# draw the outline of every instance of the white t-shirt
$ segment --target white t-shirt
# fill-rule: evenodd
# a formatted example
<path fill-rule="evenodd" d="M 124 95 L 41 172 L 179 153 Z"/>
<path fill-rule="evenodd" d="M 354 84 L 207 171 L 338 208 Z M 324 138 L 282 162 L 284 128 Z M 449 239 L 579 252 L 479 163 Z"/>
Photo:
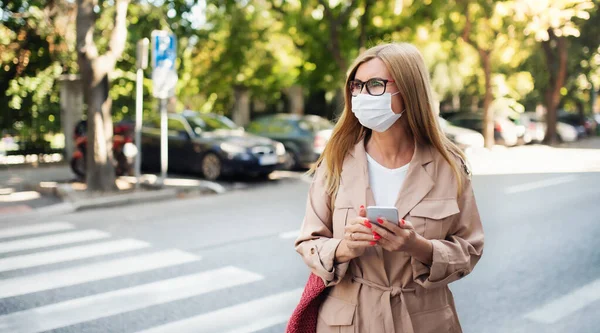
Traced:
<path fill-rule="evenodd" d="M 367 155 L 369 180 L 371 189 L 373 193 L 376 205 L 381 206 L 394 207 L 408 170 L 410 164 L 407 164 L 399 168 L 391 169 L 385 167 L 381 165 L 368 154 Z"/>

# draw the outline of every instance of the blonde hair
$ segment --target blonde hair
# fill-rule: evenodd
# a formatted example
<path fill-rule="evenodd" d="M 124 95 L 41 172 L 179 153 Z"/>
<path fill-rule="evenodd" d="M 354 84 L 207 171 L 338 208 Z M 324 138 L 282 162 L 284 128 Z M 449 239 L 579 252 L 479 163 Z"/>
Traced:
<path fill-rule="evenodd" d="M 324 151 L 313 168 L 309 172 L 314 173 L 319 165 L 324 162 L 326 167 L 325 174 L 327 193 L 332 196 L 333 201 L 339 187 L 343 162 L 349 151 L 371 131 L 361 125 L 352 112 L 351 95 L 348 86 L 349 81 L 354 79 L 355 73 L 360 65 L 375 58 L 381 59 L 385 64 L 398 88 L 406 109 L 405 117 L 407 117 L 410 130 L 418 144 L 432 145 L 450 165 L 457 181 L 457 197 L 462 193 L 463 183 L 466 175 L 461 171 L 461 167 L 455 157 L 459 158 L 464 165 L 466 159 L 464 153 L 444 135 L 440 128 L 433 103 L 433 99 L 428 72 L 421 54 L 415 46 L 407 43 L 392 43 L 379 45 L 368 49 L 355 60 L 348 72 L 345 88 L 345 106 L 342 114 L 335 126 L 331 137 Z"/>

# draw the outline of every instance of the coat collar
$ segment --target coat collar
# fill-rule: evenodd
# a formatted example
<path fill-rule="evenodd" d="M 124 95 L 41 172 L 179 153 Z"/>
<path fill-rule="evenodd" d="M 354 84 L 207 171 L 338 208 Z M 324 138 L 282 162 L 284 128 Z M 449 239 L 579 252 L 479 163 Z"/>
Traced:
<path fill-rule="evenodd" d="M 404 218 L 412 208 L 416 206 L 431 190 L 435 183 L 431 175 L 435 172 L 433 163 L 427 168 L 431 171 L 429 173 L 426 168 L 433 160 L 432 148 L 428 145 L 416 143 L 415 150 L 408 169 L 402 188 L 398 189 L 399 193 L 395 205 L 398 210 L 399 218 Z M 352 205 L 357 208 L 361 205 L 369 206 L 375 204 L 374 196 L 369 184 L 368 168 L 364 140 L 363 138 L 350 150 L 348 159 L 343 168 L 342 173 L 342 181 L 350 196 Z"/>

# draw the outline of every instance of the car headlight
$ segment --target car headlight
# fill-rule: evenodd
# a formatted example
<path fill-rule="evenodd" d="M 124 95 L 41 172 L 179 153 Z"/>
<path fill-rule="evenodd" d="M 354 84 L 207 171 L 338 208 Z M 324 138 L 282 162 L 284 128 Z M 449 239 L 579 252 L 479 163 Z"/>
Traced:
<path fill-rule="evenodd" d="M 282 143 L 278 142 L 276 142 L 275 145 L 275 150 L 277 155 L 285 155 L 286 151 L 285 147 Z"/>
<path fill-rule="evenodd" d="M 137 155 L 138 151 L 137 147 L 132 143 L 125 143 L 122 150 L 125 157 L 130 158 L 134 157 Z"/>
<path fill-rule="evenodd" d="M 244 153 L 246 152 L 246 148 L 245 148 L 235 145 L 228 143 L 221 143 L 220 148 L 225 152 L 231 155 L 235 155 Z"/>

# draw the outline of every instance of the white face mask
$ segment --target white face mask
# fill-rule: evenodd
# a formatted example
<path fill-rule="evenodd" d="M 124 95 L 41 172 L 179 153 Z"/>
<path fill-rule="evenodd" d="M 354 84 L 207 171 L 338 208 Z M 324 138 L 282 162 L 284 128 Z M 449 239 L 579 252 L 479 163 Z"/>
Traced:
<path fill-rule="evenodd" d="M 399 93 L 399 92 L 392 94 L 388 93 L 378 96 L 374 96 L 366 94 L 361 94 L 352 97 L 352 110 L 355 115 L 363 126 L 378 132 L 383 132 L 390 128 L 402 115 L 405 110 L 398 114 L 394 113 L 392 110 L 392 102 L 391 97 Z"/>

